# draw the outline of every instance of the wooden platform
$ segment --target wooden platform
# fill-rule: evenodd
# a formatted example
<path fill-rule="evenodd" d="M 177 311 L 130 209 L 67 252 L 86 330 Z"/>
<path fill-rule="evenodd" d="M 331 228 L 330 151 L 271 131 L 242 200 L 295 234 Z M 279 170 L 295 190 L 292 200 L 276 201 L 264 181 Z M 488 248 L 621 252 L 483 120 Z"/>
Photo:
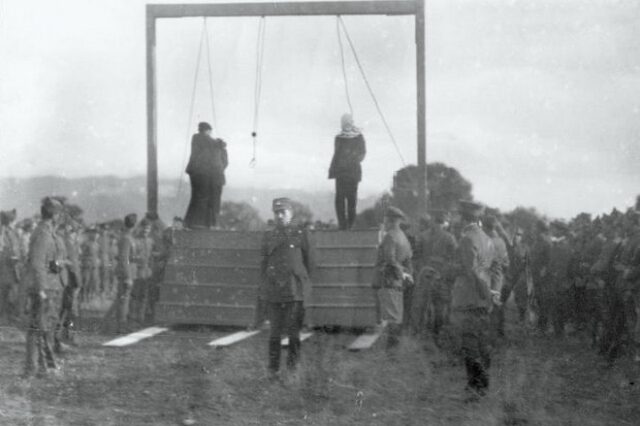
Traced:
<path fill-rule="evenodd" d="M 183 231 L 176 234 L 176 243 L 161 287 L 160 300 L 156 308 L 156 319 L 166 324 L 205 324 L 231 326 L 249 326 L 253 321 L 260 274 L 260 247 L 262 232 L 245 232 L 200 230 L 196 231 Z M 365 231 L 321 231 L 313 233 L 316 257 L 316 269 L 311 277 L 313 283 L 310 302 L 307 306 L 305 323 L 314 326 L 368 327 L 376 324 L 375 301 L 371 285 L 376 254 L 377 230 Z"/>

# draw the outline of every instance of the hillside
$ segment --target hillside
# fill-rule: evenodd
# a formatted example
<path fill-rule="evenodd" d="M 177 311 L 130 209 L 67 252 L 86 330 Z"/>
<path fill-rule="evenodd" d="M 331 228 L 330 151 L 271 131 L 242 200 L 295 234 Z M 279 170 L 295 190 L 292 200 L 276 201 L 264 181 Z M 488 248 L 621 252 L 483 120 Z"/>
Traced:
<path fill-rule="evenodd" d="M 146 209 L 146 178 L 142 176 L 127 178 L 108 176 L 77 178 L 70 179 L 56 176 L 46 176 L 20 179 L 12 178 L 0 178 L 0 209 L 4 210 L 16 207 L 19 218 L 37 213 L 40 199 L 47 195 L 65 195 L 70 202 L 78 205 L 84 209 L 84 218 L 88 223 L 121 217 L 129 212 L 143 213 Z M 272 199 L 281 196 L 287 196 L 309 206 L 314 213 L 314 219 L 327 220 L 334 218 L 333 199 L 333 192 L 312 192 L 301 190 L 272 188 L 268 189 L 238 188 L 229 186 L 224 188 L 223 201 L 244 201 L 253 205 L 259 212 L 263 219 L 271 216 L 270 208 Z M 159 196 L 159 212 L 162 218 L 168 221 L 176 215 L 183 216 L 189 200 L 190 192 L 189 184 L 184 182 L 179 196 L 177 196 L 177 181 L 165 179 L 160 181 Z M 368 197 L 359 201 L 359 210 L 372 206 L 376 197 Z"/>

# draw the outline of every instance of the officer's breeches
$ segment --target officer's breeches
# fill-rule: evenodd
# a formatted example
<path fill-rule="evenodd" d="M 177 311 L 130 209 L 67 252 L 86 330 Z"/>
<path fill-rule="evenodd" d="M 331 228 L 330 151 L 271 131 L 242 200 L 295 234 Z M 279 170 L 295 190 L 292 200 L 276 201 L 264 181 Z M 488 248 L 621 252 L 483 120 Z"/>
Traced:
<path fill-rule="evenodd" d="M 40 369 L 55 368 L 56 364 L 53 349 L 59 342 L 59 337 L 58 335 L 60 323 L 58 314 L 61 302 L 61 293 L 57 290 L 46 291 L 47 298 L 43 300 L 37 295 L 30 295 L 29 321 L 26 336 L 26 362 L 25 367 L 26 371 L 33 371 L 37 364 Z"/>
<path fill-rule="evenodd" d="M 488 311 L 483 308 L 475 308 L 477 309 L 459 310 L 454 310 L 451 315 L 451 323 L 459 335 L 460 340 L 460 350 L 465 362 L 467 373 L 468 385 L 474 388 L 487 388 L 489 379 L 488 376 L 488 370 L 490 366 L 492 342 L 489 315 Z"/>
<path fill-rule="evenodd" d="M 287 366 L 292 368 L 297 364 L 300 354 L 300 331 L 302 327 L 304 319 L 304 311 L 303 302 L 299 301 L 291 301 L 293 302 L 275 303 L 269 303 L 268 313 L 270 321 L 271 330 L 269 340 L 269 370 L 276 371 L 279 369 L 280 363 L 281 338 L 285 331 L 289 339 Z"/>
<path fill-rule="evenodd" d="M 127 323 L 129 312 L 129 308 L 132 288 L 132 284 L 128 282 L 121 278 L 118 278 L 118 288 L 116 298 L 117 307 L 116 312 L 116 317 L 118 328 L 119 333 L 122 327 Z"/>

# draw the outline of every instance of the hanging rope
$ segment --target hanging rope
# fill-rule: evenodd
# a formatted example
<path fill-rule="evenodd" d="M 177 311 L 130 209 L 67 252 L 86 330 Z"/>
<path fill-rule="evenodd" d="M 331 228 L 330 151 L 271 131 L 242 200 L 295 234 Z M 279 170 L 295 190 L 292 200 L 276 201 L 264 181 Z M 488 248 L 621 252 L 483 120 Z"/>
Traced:
<path fill-rule="evenodd" d="M 201 33 L 200 42 L 196 62 L 195 72 L 188 118 L 187 123 L 187 128 L 185 149 L 184 149 L 182 162 L 180 164 L 184 167 L 186 160 L 188 150 L 191 131 L 191 123 L 193 119 L 193 114 L 195 102 L 196 91 L 199 72 L 201 56 L 204 39 L 206 35 L 206 19 Z M 182 180 L 183 170 L 181 169 L 179 173 L 178 182 L 179 180 L 176 196 L 177 199 L 181 193 L 182 185 Z"/>
<path fill-rule="evenodd" d="M 211 55 L 209 41 L 209 34 L 207 24 L 207 20 L 208 19 L 204 18 L 204 27 L 205 35 L 207 60 L 208 70 L 208 75 L 210 94 L 210 99 L 212 112 L 212 116 L 213 126 L 217 135 L 221 135 L 218 126 L 216 114 L 216 110 L 214 100 L 213 80 L 212 77 Z"/>
<path fill-rule="evenodd" d="M 259 109 L 262 85 L 262 70 L 263 66 L 265 38 L 266 24 L 265 18 L 264 16 L 259 19 L 258 34 L 256 48 L 256 64 L 254 90 L 254 108 L 252 137 L 253 155 L 249 165 L 251 167 L 255 167 L 257 160 L 257 133 L 259 121 Z"/>
<path fill-rule="evenodd" d="M 380 117 L 390 138 L 401 161 L 404 167 L 406 163 L 395 138 L 382 111 L 377 99 L 368 80 L 355 48 L 345 24 L 340 15 L 338 16 L 338 20 L 343 30 L 361 74 L 363 79 Z"/>
<path fill-rule="evenodd" d="M 340 26 L 340 21 L 341 17 L 337 16 L 336 22 L 336 26 L 338 42 L 340 51 L 341 65 L 342 72 L 345 90 L 347 103 L 348 103 L 349 110 L 353 118 L 353 109 L 349 90 L 346 69 L 343 44 Z"/>

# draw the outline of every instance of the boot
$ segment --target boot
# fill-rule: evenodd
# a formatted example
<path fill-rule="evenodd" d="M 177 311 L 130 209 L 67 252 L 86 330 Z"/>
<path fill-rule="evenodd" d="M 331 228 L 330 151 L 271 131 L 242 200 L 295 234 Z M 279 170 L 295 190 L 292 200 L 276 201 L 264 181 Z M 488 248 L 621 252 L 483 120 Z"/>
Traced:
<path fill-rule="evenodd" d="M 279 338 L 277 339 L 269 339 L 269 362 L 268 367 L 271 372 L 275 372 L 279 371 L 280 363 L 280 359 L 281 343 Z"/>
<path fill-rule="evenodd" d="M 287 367 L 290 369 L 295 369 L 298 363 L 300 357 L 300 353 L 301 343 L 300 338 L 291 338 L 290 336 L 289 341 L 288 355 L 287 362 Z"/>

